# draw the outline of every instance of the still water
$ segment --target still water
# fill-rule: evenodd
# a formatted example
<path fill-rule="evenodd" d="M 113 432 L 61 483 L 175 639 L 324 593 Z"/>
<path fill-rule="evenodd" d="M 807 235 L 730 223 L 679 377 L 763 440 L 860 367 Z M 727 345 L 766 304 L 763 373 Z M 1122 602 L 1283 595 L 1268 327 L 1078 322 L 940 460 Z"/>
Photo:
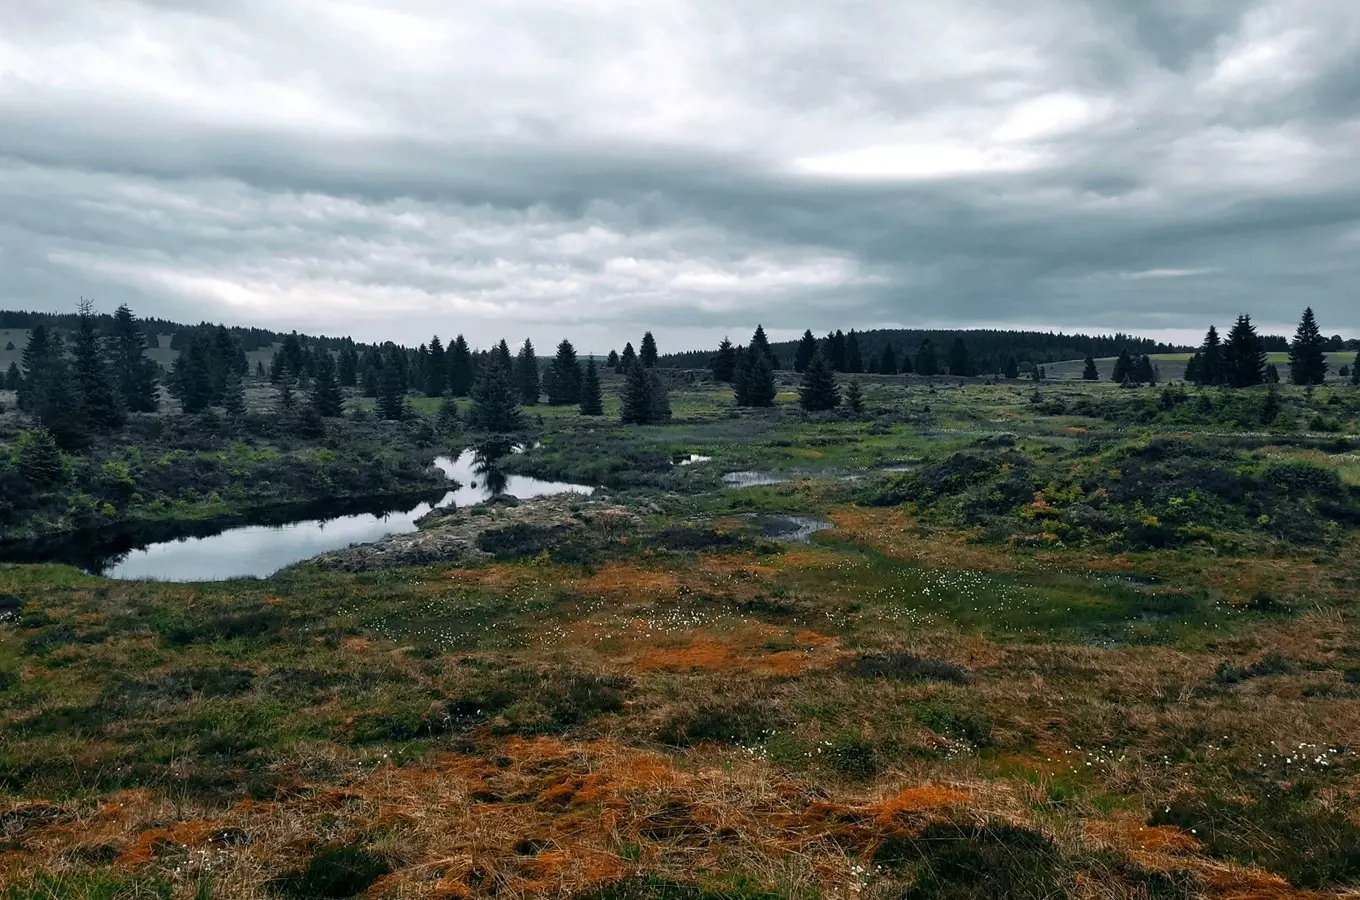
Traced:
<path fill-rule="evenodd" d="M 181 534 L 143 543 L 133 538 L 131 549 L 120 547 L 118 552 L 102 552 L 92 546 L 88 535 L 46 548 L 44 559 L 73 563 L 93 573 L 120 580 L 147 579 L 182 582 L 223 580 L 239 577 L 265 577 L 302 560 L 355 544 L 373 542 L 389 535 L 416 531 L 416 521 L 436 507 L 468 507 L 483 503 L 495 494 L 508 494 L 522 500 L 568 493 L 588 495 L 595 489 L 582 485 L 545 481 L 526 476 L 507 475 L 495 467 L 495 457 L 468 448 L 457 457 L 439 457 L 433 463 L 458 485 L 437 502 L 426 502 L 392 508 L 378 501 L 367 504 L 370 508 L 360 512 L 348 512 L 355 504 L 344 504 L 347 514 L 326 515 L 313 508 L 308 515 L 295 521 L 248 525 L 204 534 L 194 534 L 195 526 L 185 525 Z"/>

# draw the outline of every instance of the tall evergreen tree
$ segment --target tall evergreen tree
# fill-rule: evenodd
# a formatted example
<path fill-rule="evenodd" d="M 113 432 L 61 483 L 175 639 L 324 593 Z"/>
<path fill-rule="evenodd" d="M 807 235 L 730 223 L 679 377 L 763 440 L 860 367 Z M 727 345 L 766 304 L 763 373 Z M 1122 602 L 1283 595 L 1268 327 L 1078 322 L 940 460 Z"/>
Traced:
<path fill-rule="evenodd" d="M 516 357 L 513 373 L 520 403 L 527 406 L 533 406 L 538 404 L 541 392 L 541 382 L 539 366 L 534 347 L 530 339 L 526 338 Z"/>
<path fill-rule="evenodd" d="M 1324 383 L 1329 366 L 1325 352 L 1327 341 L 1321 334 L 1311 307 L 1307 307 L 1304 311 L 1289 349 L 1290 379 L 1294 385 L 1316 385 Z"/>
<path fill-rule="evenodd" d="M 620 358 L 618 352 L 611 348 L 606 361 L 606 367 L 613 370 L 617 370 L 620 365 Z"/>
<path fill-rule="evenodd" d="M 19 368 L 16 362 L 11 361 L 4 379 L 4 389 L 10 391 L 18 392 L 22 380 L 22 376 Z"/>
<path fill-rule="evenodd" d="M 47 428 L 39 427 L 23 432 L 16 443 L 14 455 L 16 468 L 23 478 L 36 485 L 46 486 L 59 483 L 65 480 L 65 472 L 60 445 L 54 435 Z"/>
<path fill-rule="evenodd" d="M 593 357 L 586 362 L 582 384 L 579 410 L 582 415 L 589 416 L 598 416 L 603 415 L 603 404 L 601 387 L 597 368 Z"/>
<path fill-rule="evenodd" d="M 644 368 L 652 368 L 656 366 L 658 359 L 658 350 L 656 341 L 651 331 L 647 331 L 644 335 L 640 347 L 639 360 Z"/>
<path fill-rule="evenodd" d="M 887 343 L 884 347 L 877 364 L 876 369 L 877 372 L 884 375 L 895 375 L 898 371 L 898 363 L 895 351 L 891 343 Z"/>
<path fill-rule="evenodd" d="M 939 375 L 939 364 L 934 345 L 932 339 L 926 338 L 918 348 L 914 367 L 916 374 L 929 377 Z"/>
<path fill-rule="evenodd" d="M 1202 383 L 1203 378 L 1202 373 L 1202 357 L 1200 352 L 1196 351 L 1191 356 L 1187 362 L 1183 377 L 1184 381 L 1194 384 Z"/>
<path fill-rule="evenodd" d="M 733 383 L 736 377 L 737 357 L 736 351 L 729 339 L 725 336 L 720 344 L 717 352 L 710 362 L 710 369 L 715 380 L 724 383 Z"/>
<path fill-rule="evenodd" d="M 337 375 L 340 385 L 344 387 L 352 388 L 358 386 L 358 378 L 359 360 L 357 352 L 351 341 L 347 343 L 341 349 L 337 363 Z"/>
<path fill-rule="evenodd" d="M 498 357 L 500 361 L 512 375 L 512 384 L 513 382 L 513 370 L 514 360 L 507 342 L 503 337 L 492 350 L 493 355 Z"/>
<path fill-rule="evenodd" d="M 620 419 L 622 424 L 644 425 L 651 423 L 654 410 L 654 402 L 653 393 L 654 383 L 648 371 L 642 365 L 634 365 L 626 368 L 626 378 L 622 393 Z"/>
<path fill-rule="evenodd" d="M 824 341 L 822 349 L 827 360 L 835 371 L 842 372 L 846 370 L 846 338 L 842 331 L 838 330 L 828 334 Z"/>
<path fill-rule="evenodd" d="M 812 359 L 819 349 L 817 340 L 809 328 L 802 335 L 795 354 L 794 369 L 796 373 L 804 373 Z"/>
<path fill-rule="evenodd" d="M 62 449 L 72 451 L 83 449 L 89 443 L 89 428 L 81 407 L 80 397 L 73 382 L 63 340 L 58 333 L 48 330 L 44 325 L 37 325 L 32 330 L 23 354 L 24 377 L 19 390 L 19 406 L 47 430 Z"/>
<path fill-rule="evenodd" d="M 1138 357 L 1134 364 L 1134 369 L 1132 375 L 1132 380 L 1139 384 L 1145 384 L 1151 386 L 1156 384 L 1156 378 L 1155 371 L 1149 356 L 1145 354 Z"/>
<path fill-rule="evenodd" d="M 753 334 L 748 350 L 761 354 L 765 357 L 772 371 L 779 368 L 779 361 L 772 349 L 762 325 L 758 324 Z"/>
<path fill-rule="evenodd" d="M 1265 378 L 1266 355 L 1249 315 L 1244 314 L 1239 316 L 1223 346 L 1223 359 L 1226 382 L 1232 387 L 1246 387 L 1262 384 Z"/>
<path fill-rule="evenodd" d="M 338 379 L 335 362 L 329 353 L 324 353 L 319 362 L 312 384 L 311 399 L 312 406 L 320 416 L 329 418 L 340 417 L 343 413 L 344 395 Z"/>
<path fill-rule="evenodd" d="M 1088 354 L 1084 361 L 1084 366 L 1082 374 L 1082 379 L 1088 381 L 1099 381 L 1099 372 L 1093 357 Z M 1012 364 L 1014 360 L 1012 356 L 1011 360 Z M 1018 377 L 1009 375 L 1006 377 Z"/>
<path fill-rule="evenodd" d="M 857 334 L 853 329 L 846 335 L 845 346 L 845 364 L 847 372 L 856 374 L 864 372 L 864 360 Z"/>
<path fill-rule="evenodd" d="M 434 335 L 428 345 L 428 357 L 424 380 L 424 390 L 427 396 L 434 397 L 441 397 L 446 393 L 449 370 L 446 351 L 438 335 Z"/>
<path fill-rule="evenodd" d="M 487 366 L 482 370 L 474 387 L 472 407 L 468 413 L 471 426 L 488 432 L 507 433 L 518 430 L 522 423 L 522 416 L 516 399 L 517 395 L 509 365 L 498 354 L 493 353 Z"/>
<path fill-rule="evenodd" d="M 649 374 L 651 385 L 650 421 L 654 424 L 670 421 L 672 414 L 667 385 L 664 375 L 653 369 Z"/>
<path fill-rule="evenodd" d="M 637 355 L 633 348 L 631 342 L 627 342 L 620 358 L 620 373 L 627 372 L 637 361 Z"/>
<path fill-rule="evenodd" d="M 1122 348 L 1115 362 L 1111 377 L 1111 381 L 1116 384 L 1123 384 L 1126 380 L 1134 383 L 1134 362 L 1126 347 Z"/>
<path fill-rule="evenodd" d="M 1350 368 L 1351 369 L 1350 380 L 1351 385 L 1360 386 L 1360 352 L 1357 352 L 1356 358 Z"/>
<path fill-rule="evenodd" d="M 296 409 L 296 397 L 294 389 L 294 381 L 291 371 L 286 371 L 277 386 L 277 402 L 278 412 L 282 415 L 289 415 Z"/>
<path fill-rule="evenodd" d="M 810 412 L 832 410 L 840 404 L 840 396 L 834 373 L 823 355 L 817 351 L 806 368 L 799 391 L 799 402 L 802 409 Z"/>
<path fill-rule="evenodd" d="M 233 369 L 228 372 L 222 400 L 222 404 L 227 414 L 236 417 L 244 415 L 247 409 L 243 382 L 239 373 Z"/>
<path fill-rule="evenodd" d="M 387 420 L 402 420 L 406 414 L 406 391 L 400 368 L 396 361 L 394 353 L 386 353 L 379 374 L 376 408 L 380 418 Z"/>
<path fill-rule="evenodd" d="M 474 373 L 470 349 L 467 342 L 462 334 L 458 334 L 447 352 L 449 373 L 447 386 L 450 393 L 456 397 L 468 397 L 473 385 Z"/>
<path fill-rule="evenodd" d="M 1264 383 L 1275 385 L 1280 382 L 1280 375 L 1274 363 L 1267 363 L 1264 374 Z"/>
<path fill-rule="evenodd" d="M 158 406 L 157 386 L 159 366 L 146 356 L 147 340 L 145 333 L 127 306 L 121 304 L 114 314 L 110 348 L 112 377 L 126 409 L 133 412 L 154 412 Z"/>
<path fill-rule="evenodd" d="M 458 405 L 456 399 L 450 395 L 446 395 L 442 400 L 436 415 L 436 426 L 439 432 L 446 436 L 457 433 L 460 419 Z"/>
<path fill-rule="evenodd" d="M 755 352 L 748 348 L 742 355 L 734 387 L 738 406 L 749 407 L 770 407 L 774 405 L 776 393 L 773 374 L 768 357 L 763 353 Z"/>
<path fill-rule="evenodd" d="M 957 376 L 975 376 L 977 372 L 970 352 L 962 336 L 956 337 L 950 349 L 949 358 L 950 374 Z"/>
<path fill-rule="evenodd" d="M 1205 339 L 1200 349 L 1201 364 L 1198 369 L 1199 379 L 1198 383 L 1203 384 L 1215 385 L 1224 383 L 1226 379 L 1226 371 L 1221 340 L 1215 326 L 1211 325 L 1206 334 Z"/>
<path fill-rule="evenodd" d="M 111 431 L 122 427 L 126 420 L 126 413 L 105 364 L 102 342 L 95 328 L 92 302 L 82 299 L 79 306 L 78 319 L 73 345 L 73 373 L 83 415 L 88 426 L 97 431 Z"/>
<path fill-rule="evenodd" d="M 552 405 L 578 405 L 581 398 L 581 381 L 582 377 L 576 353 L 569 340 L 563 339 L 558 346 L 555 358 L 551 363 L 552 375 L 548 386 L 549 390 L 548 402 Z"/>
<path fill-rule="evenodd" d="M 914 370 L 914 362 L 911 354 L 904 349 L 900 363 L 900 367 L 901 373 L 906 375 L 913 374 Z"/>
<path fill-rule="evenodd" d="M 849 383 L 846 390 L 845 403 L 846 409 L 853 415 L 857 416 L 862 415 L 864 411 L 862 387 L 858 378 L 852 378 Z"/>
<path fill-rule="evenodd" d="M 212 367 L 211 337 L 200 332 L 193 335 L 173 363 L 169 386 L 172 393 L 179 399 L 183 413 L 191 415 L 196 414 L 210 407 L 215 402 Z M 289 380 L 290 375 L 285 368 L 282 380 Z"/>
<path fill-rule="evenodd" d="M 366 349 L 361 362 L 360 379 L 361 391 L 364 397 L 376 398 L 378 395 L 382 370 L 382 356 L 376 347 L 370 345 Z"/>

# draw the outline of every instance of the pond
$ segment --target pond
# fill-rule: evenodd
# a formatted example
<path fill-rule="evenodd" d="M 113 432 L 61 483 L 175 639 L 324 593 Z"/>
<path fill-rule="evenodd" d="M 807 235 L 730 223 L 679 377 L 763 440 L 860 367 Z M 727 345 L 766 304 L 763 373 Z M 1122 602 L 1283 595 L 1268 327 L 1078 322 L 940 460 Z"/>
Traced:
<path fill-rule="evenodd" d="M 433 462 L 456 486 L 441 499 L 387 498 L 308 505 L 258 513 L 248 524 L 227 528 L 207 523 L 178 523 L 161 526 L 104 530 L 98 533 L 71 535 L 5 551 L 4 558 L 12 562 L 62 562 L 75 565 L 93 574 L 120 580 L 149 579 L 180 582 L 217 581 L 240 577 L 263 577 L 320 554 L 418 529 L 415 522 L 436 507 L 468 507 L 483 503 L 496 494 L 507 494 L 522 500 L 568 493 L 591 494 L 595 488 L 502 473 L 495 464 L 503 449 L 464 450 L 458 457 L 439 457 Z"/>

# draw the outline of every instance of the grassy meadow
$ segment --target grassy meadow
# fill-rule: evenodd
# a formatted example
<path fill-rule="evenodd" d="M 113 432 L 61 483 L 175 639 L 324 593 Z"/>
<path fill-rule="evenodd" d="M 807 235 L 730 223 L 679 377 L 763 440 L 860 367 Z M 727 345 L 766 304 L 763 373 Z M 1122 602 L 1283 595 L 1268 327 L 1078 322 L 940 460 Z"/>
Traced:
<path fill-rule="evenodd" d="M 627 507 L 632 520 L 549 546 L 506 534 L 489 561 L 342 573 L 303 564 L 266 579 L 197 584 L 108 581 L 52 565 L 0 565 L 0 898 L 666 898 L 1273 898 L 1342 896 L 1360 889 L 1360 393 L 1344 386 L 1266 392 L 1015 382 L 865 376 L 863 414 L 798 412 L 795 375 L 783 373 L 775 409 L 735 410 L 730 390 L 699 375 L 672 377 L 671 424 L 629 428 L 617 424 L 619 378 L 606 376 L 606 417 L 585 420 L 572 408 L 528 408 L 530 451 L 507 460 L 510 471 L 596 486 L 596 500 Z M 802 543 L 779 539 L 791 515 L 829 526 Z M 759 472 L 768 483 L 733 489 L 724 475 Z M 418 413 L 433 415 L 437 400 L 412 399 Z"/>

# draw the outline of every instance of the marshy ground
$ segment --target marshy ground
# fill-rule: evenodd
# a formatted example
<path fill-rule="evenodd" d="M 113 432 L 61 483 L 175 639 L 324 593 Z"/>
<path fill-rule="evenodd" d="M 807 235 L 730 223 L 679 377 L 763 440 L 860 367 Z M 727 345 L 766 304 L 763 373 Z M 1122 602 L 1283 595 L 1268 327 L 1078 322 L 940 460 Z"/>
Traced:
<path fill-rule="evenodd" d="M 60 566 L 0 566 L 0 897 L 565 897 L 630 898 L 1317 897 L 1360 890 L 1360 475 L 1357 390 L 1283 391 L 1283 411 L 1261 422 L 1264 393 L 867 379 L 865 416 L 804 418 L 783 394 L 776 410 L 736 411 L 718 386 L 677 383 L 672 425 L 632 429 L 545 407 L 536 449 L 505 462 L 510 471 L 600 487 L 594 497 L 551 501 L 588 519 L 593 503 L 626 508 L 613 524 L 547 531 L 522 523 L 481 533 L 484 561 L 337 572 L 306 564 L 261 581 L 171 585 L 103 580 Z M 785 516 L 820 525 L 795 543 Z M 734 471 L 774 476 L 734 487 Z"/>

